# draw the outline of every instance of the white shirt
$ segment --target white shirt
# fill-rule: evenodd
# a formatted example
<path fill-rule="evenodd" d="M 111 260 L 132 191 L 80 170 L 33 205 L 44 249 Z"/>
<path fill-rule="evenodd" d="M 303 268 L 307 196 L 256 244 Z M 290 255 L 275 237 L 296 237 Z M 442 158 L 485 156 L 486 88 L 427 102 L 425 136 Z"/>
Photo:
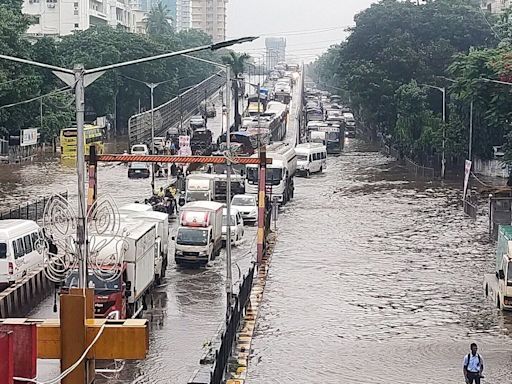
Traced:
<path fill-rule="evenodd" d="M 479 372 L 481 367 L 483 363 L 483 360 L 481 356 L 477 354 L 473 356 L 473 354 L 470 354 L 469 363 L 468 360 L 468 355 L 465 355 L 463 363 L 464 366 L 467 366 L 467 370 L 471 372 Z"/>

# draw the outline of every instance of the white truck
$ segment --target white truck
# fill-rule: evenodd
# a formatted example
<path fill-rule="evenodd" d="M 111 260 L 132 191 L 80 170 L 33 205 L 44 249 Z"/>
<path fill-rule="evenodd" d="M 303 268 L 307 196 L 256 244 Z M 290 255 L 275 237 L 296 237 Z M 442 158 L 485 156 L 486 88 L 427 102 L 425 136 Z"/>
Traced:
<path fill-rule="evenodd" d="M 88 286 L 95 289 L 95 316 L 113 319 L 121 319 L 138 316 L 146 306 L 146 299 L 155 281 L 155 259 L 158 253 L 156 224 L 143 222 L 138 224 L 132 222 L 125 225 L 127 232 L 121 241 L 104 236 L 93 240 L 97 242 L 110 241 L 107 245 L 101 249 L 98 255 L 91 251 L 90 260 L 97 268 L 104 269 L 107 276 L 118 267 L 119 278 L 115 279 L 103 279 L 94 274 L 89 270 Z M 73 271 L 64 283 L 63 291 L 78 286 L 78 271 Z M 113 260 L 119 260 L 114 256 L 120 253 L 124 254 L 121 265 L 112 265 Z"/>
<path fill-rule="evenodd" d="M 271 200 L 277 199 L 278 202 L 283 205 L 287 203 L 294 196 L 294 178 L 297 167 L 297 157 L 294 147 L 288 143 L 282 142 L 275 142 L 267 147 L 266 157 L 272 159 L 272 164 L 267 165 L 266 170 L 266 192 L 269 196 Z M 246 178 L 246 194 L 258 194 L 259 165 L 247 165 Z M 257 157 L 257 154 L 251 157 Z"/>
<path fill-rule="evenodd" d="M 495 274 L 484 274 L 484 289 L 485 295 L 493 301 L 497 308 L 508 311 L 512 310 L 512 226 L 508 225 L 500 225 L 496 250 Z"/>
<path fill-rule="evenodd" d="M 213 201 L 215 196 L 215 175 L 209 174 L 189 174 L 186 179 L 186 187 L 185 202 L 188 203 L 198 201 Z"/>
<path fill-rule="evenodd" d="M 175 239 L 175 261 L 177 265 L 188 264 L 198 264 L 203 266 L 218 256 L 222 247 L 222 216 L 224 204 L 208 201 L 198 201 L 185 204 L 180 211 L 180 222 Z"/>
<path fill-rule="evenodd" d="M 139 223 L 143 222 L 148 223 L 153 223 L 156 225 L 157 235 L 156 241 L 158 249 L 158 253 L 155 259 L 155 278 L 158 284 L 161 278 L 165 277 L 166 269 L 168 265 L 168 254 L 169 232 L 169 215 L 165 213 L 145 209 L 149 205 L 141 204 L 128 204 L 119 208 L 120 215 L 123 224 L 128 222 Z"/>

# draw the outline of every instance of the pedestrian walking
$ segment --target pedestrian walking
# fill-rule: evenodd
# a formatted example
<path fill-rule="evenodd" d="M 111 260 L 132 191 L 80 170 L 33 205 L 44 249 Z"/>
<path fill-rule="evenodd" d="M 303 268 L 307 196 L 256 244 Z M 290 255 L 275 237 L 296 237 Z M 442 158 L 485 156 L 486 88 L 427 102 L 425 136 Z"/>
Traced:
<path fill-rule="evenodd" d="M 472 343 L 470 346 L 471 352 L 464 357 L 463 364 L 463 371 L 466 384 L 480 384 L 480 379 L 484 377 L 482 374 L 484 367 L 484 363 L 482 358 L 477 352 L 478 348 L 476 343 Z"/>

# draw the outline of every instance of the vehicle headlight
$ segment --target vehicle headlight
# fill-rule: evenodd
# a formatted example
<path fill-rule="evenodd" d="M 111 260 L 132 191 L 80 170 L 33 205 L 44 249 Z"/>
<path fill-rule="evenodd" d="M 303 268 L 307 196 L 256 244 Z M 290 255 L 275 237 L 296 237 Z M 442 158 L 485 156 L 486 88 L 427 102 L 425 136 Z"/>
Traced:
<path fill-rule="evenodd" d="M 236 233 L 233 229 L 231 232 L 231 236 L 234 236 Z"/>
<path fill-rule="evenodd" d="M 183 251 L 177 250 L 175 252 L 176 255 L 183 255 Z"/>
<path fill-rule="evenodd" d="M 197 254 L 200 256 L 206 256 L 207 255 L 207 251 L 202 251 Z"/>

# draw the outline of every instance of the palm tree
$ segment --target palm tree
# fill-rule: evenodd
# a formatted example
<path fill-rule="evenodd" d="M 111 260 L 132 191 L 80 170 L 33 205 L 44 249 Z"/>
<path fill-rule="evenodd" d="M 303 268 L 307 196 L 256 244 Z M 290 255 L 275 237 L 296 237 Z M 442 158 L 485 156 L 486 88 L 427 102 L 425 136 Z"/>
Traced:
<path fill-rule="evenodd" d="M 157 5 L 153 6 L 147 17 L 147 23 L 146 30 L 148 34 L 153 35 L 167 35 L 173 33 L 173 28 L 169 21 L 173 19 L 169 15 L 169 11 L 166 5 L 162 4 L 160 1 Z"/>
<path fill-rule="evenodd" d="M 240 54 L 230 51 L 228 56 L 221 57 L 224 64 L 229 65 L 232 73 L 237 80 L 245 71 L 247 62 L 251 56 L 245 53 Z M 239 130 L 241 123 L 241 116 L 239 110 L 239 81 L 233 81 L 232 84 L 234 97 L 235 131 Z"/>

